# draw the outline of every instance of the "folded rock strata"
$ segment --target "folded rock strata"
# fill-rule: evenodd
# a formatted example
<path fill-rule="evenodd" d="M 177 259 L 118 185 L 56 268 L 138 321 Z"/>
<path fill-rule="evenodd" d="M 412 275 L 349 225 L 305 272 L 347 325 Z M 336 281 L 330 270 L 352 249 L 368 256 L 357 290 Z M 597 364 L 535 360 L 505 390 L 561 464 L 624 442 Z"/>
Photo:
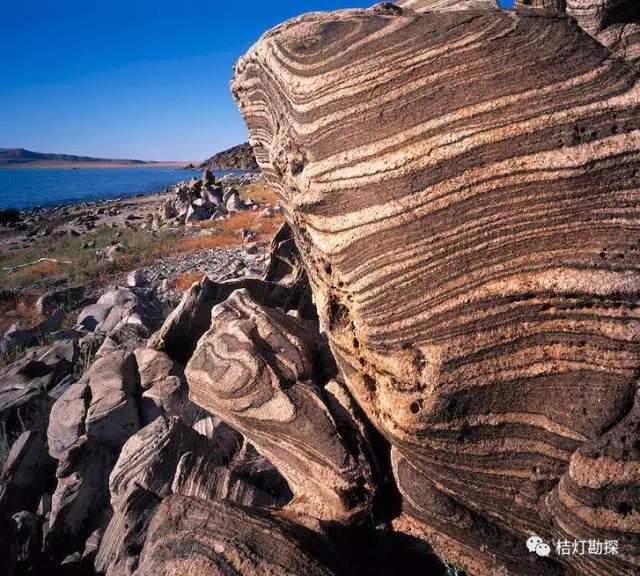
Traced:
<path fill-rule="evenodd" d="M 347 573 L 342 566 L 340 559 L 322 536 L 287 519 L 261 510 L 245 508 L 227 501 L 207 501 L 175 495 L 163 500 L 150 524 L 149 531 L 140 559 L 137 576 L 156 576 L 174 574 L 239 574 L 253 576 L 276 574 L 284 576 L 325 576 Z"/>
<path fill-rule="evenodd" d="M 369 512 L 375 490 L 373 458 L 367 443 L 351 421 L 346 427 L 330 408 L 329 393 L 319 385 L 324 375 L 318 372 L 317 336 L 300 321 L 278 310 L 263 307 L 251 299 L 247 291 L 239 290 L 212 310 L 210 328 L 201 339 L 185 371 L 191 398 L 195 403 L 218 415 L 248 438 L 264 456 L 270 460 L 286 478 L 295 496 L 292 506 L 320 518 L 347 521 L 358 519 Z"/>
<path fill-rule="evenodd" d="M 425 507 L 407 505 L 408 516 L 430 534 L 436 550 L 478 570 L 503 569 L 519 574 L 574 570 L 590 575 L 638 574 L 640 564 L 636 538 L 638 513 L 626 495 L 638 492 L 639 468 L 631 456 L 587 448 L 608 435 L 618 436 L 633 408 L 640 357 L 638 296 L 640 292 L 640 87 L 636 73 L 567 18 L 536 11 L 463 10 L 418 12 L 385 6 L 372 9 L 305 15 L 267 32 L 237 65 L 232 89 L 250 129 L 250 140 L 264 174 L 281 198 L 308 273 L 320 319 L 348 387 L 373 423 L 385 434 L 411 468 L 397 477 L 406 502 L 425 502 Z M 207 381 L 198 365 L 235 365 L 221 343 L 234 331 L 237 339 L 248 330 L 226 328 L 224 338 L 204 338 L 193 363 L 194 396 L 236 416 L 254 405 L 237 403 L 250 389 L 228 395 L 221 372 L 216 383 Z M 567 534 L 587 540 L 607 530 L 619 536 L 620 555 L 581 561 L 574 556 L 530 559 L 523 542 L 533 533 L 554 541 Z M 598 490 L 599 478 L 619 469 L 629 471 L 617 480 L 619 497 L 607 497 Z"/>
<path fill-rule="evenodd" d="M 286 483 L 273 467 L 240 439 L 238 443 L 229 443 L 223 426 L 216 427 L 220 434 L 206 437 L 176 418 L 160 416 L 151 424 L 140 430 L 126 442 L 109 478 L 110 501 L 113 513 L 100 544 L 95 563 L 97 570 L 110 576 L 117 574 L 131 574 L 146 536 L 147 527 L 155 506 L 172 493 L 214 499 L 227 499 L 246 505 L 272 507 L 286 503 L 290 494 Z"/>

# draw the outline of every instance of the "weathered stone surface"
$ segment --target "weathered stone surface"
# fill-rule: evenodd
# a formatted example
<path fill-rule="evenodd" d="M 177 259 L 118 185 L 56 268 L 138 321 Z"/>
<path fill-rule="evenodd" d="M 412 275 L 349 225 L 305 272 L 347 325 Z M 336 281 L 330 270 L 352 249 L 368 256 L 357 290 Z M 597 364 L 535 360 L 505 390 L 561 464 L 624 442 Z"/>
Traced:
<path fill-rule="evenodd" d="M 123 575 L 130 576 L 137 567 L 139 555 L 142 549 L 147 532 L 149 522 L 161 500 L 156 494 L 139 487 L 134 487 L 115 510 L 103 536 L 95 560 L 95 567 L 98 572 L 110 576 Z"/>
<path fill-rule="evenodd" d="M 233 287 L 213 282 L 206 277 L 200 282 L 195 284 L 186 292 L 177 308 L 171 313 L 159 331 L 154 334 L 149 341 L 148 347 L 165 352 L 172 358 L 183 365 L 187 362 L 194 350 L 199 339 L 209 327 L 211 311 L 214 306 L 225 299 L 232 291 Z"/>
<path fill-rule="evenodd" d="M 226 300 L 235 290 L 243 288 L 249 291 L 256 300 L 267 306 L 277 306 L 287 310 L 292 306 L 299 306 L 306 310 L 309 305 L 305 297 L 306 278 L 301 271 L 296 271 L 295 276 L 290 283 L 263 278 L 245 278 L 236 281 L 214 282 L 205 276 L 199 283 L 194 283 L 184 295 L 181 302 L 167 318 L 163 325 L 149 340 L 148 347 L 166 353 L 173 359 L 181 364 L 185 365 L 193 353 L 200 338 L 209 328 L 211 321 L 211 312 L 214 306 Z"/>
<path fill-rule="evenodd" d="M 58 483 L 52 499 L 52 506 L 47 534 L 45 540 L 46 547 L 52 556 L 61 558 L 70 553 L 83 550 L 85 541 L 89 535 L 103 520 L 102 513 L 109 503 L 108 478 L 116 458 L 112 451 L 99 442 L 90 439 L 86 436 L 81 436 L 77 442 L 66 451 L 63 458 L 59 461 L 57 473 Z"/>
<path fill-rule="evenodd" d="M 47 433 L 49 453 L 56 459 L 60 459 L 68 448 L 72 446 L 85 431 L 85 420 L 90 399 L 90 389 L 86 382 L 81 381 L 73 384 L 56 400 L 51 409 Z"/>
<path fill-rule="evenodd" d="M 377 8 L 379 12 L 385 10 L 392 11 L 394 5 L 420 12 L 435 10 L 442 11 L 476 9 L 483 9 L 498 8 L 497 0 L 401 0 L 394 3 L 380 3 Z"/>
<path fill-rule="evenodd" d="M 110 477 L 109 484 L 113 514 L 100 545 L 95 567 L 109 575 L 131 573 L 131 567 L 135 567 L 153 508 L 172 492 L 215 499 L 223 498 L 246 504 L 268 506 L 272 507 L 285 504 L 291 495 L 285 481 L 271 464 L 242 442 L 230 444 L 222 425 L 215 428 L 223 434 L 212 434 L 210 438 L 202 435 L 178 419 L 161 416 L 130 438 L 124 446 Z"/>
<path fill-rule="evenodd" d="M 120 449 L 129 437 L 139 429 L 140 424 L 138 406 L 138 398 L 140 391 L 136 360 L 134 354 L 123 352 L 115 352 L 96 361 L 84 377 L 90 389 L 91 397 L 84 424 L 87 436 L 94 439 L 116 451 Z"/>
<path fill-rule="evenodd" d="M 566 9 L 567 0 L 515 0 L 515 8 L 531 8 L 542 9 L 555 12 L 564 12 Z"/>
<path fill-rule="evenodd" d="M 39 298 L 36 303 L 36 309 L 38 313 L 47 315 L 52 312 L 57 308 L 64 307 L 73 307 L 84 297 L 85 287 L 81 285 L 77 286 L 66 286 L 48 291 Z"/>
<path fill-rule="evenodd" d="M 55 397 L 70 384 L 69 378 L 72 371 L 77 348 L 74 342 L 63 340 L 50 345 L 31 350 L 23 357 L 0 371 L 0 424 L 6 434 L 14 438 L 26 429 L 46 430 L 53 397 Z"/>
<path fill-rule="evenodd" d="M 42 493 L 53 488 L 55 481 L 55 462 L 47 452 L 45 431 L 26 431 L 13 443 L 0 474 L 0 521 L 4 522 L 15 513 L 25 510 L 35 513 Z"/>
<path fill-rule="evenodd" d="M 174 416 L 185 418 L 189 417 L 187 406 L 188 402 L 188 396 L 184 379 L 183 368 L 171 359 L 167 354 L 148 348 L 139 348 L 134 351 L 137 362 L 142 392 L 140 403 L 143 425 L 147 425 L 161 415 Z"/>
<path fill-rule="evenodd" d="M 122 449 L 119 459 L 110 476 L 109 483 L 112 507 L 117 510 L 136 485 L 163 498 L 169 494 L 178 462 L 182 454 L 189 451 L 200 453 L 214 452 L 215 444 L 184 424 L 177 418 L 158 417 L 154 422 L 142 429 L 128 440 Z"/>
<path fill-rule="evenodd" d="M 65 318 L 65 313 L 61 310 L 56 310 L 47 318 L 33 327 L 21 329 L 17 327 L 8 330 L 0 342 L 0 353 L 8 354 L 19 348 L 33 346 L 51 333 L 59 329 Z"/>
<path fill-rule="evenodd" d="M 231 457 L 229 463 L 223 454 L 218 454 L 187 452 L 182 455 L 177 465 L 172 487 L 173 493 L 210 500 L 226 499 L 242 505 L 263 508 L 280 508 L 289 502 L 293 495 L 286 481 L 273 465 L 255 451 L 251 444 L 246 442 Z"/>
<path fill-rule="evenodd" d="M 306 266 L 322 325 L 351 393 L 410 466 L 398 476 L 409 516 L 431 539 L 437 551 L 473 568 L 507 566 L 512 573 L 539 574 L 523 543 L 533 533 L 556 541 L 567 533 L 581 540 L 612 532 L 620 539 L 620 554 L 603 557 L 561 557 L 557 569 L 599 575 L 639 573 L 637 513 L 629 514 L 630 495 L 638 491 L 638 469 L 633 457 L 613 452 L 602 461 L 590 447 L 609 432 L 616 434 L 633 408 L 640 357 L 639 264 L 640 85 L 635 72 L 566 18 L 537 11 L 462 10 L 417 12 L 379 8 L 302 16 L 267 33 L 237 65 L 233 90 L 250 128 L 250 140 L 265 177 L 279 193 Z M 598 484 L 616 469 L 633 470 L 618 481 L 618 495 L 605 497 Z M 505 538 L 500 544 L 485 533 L 493 529 Z M 202 341 L 210 359 L 216 356 L 206 336 Z M 194 396 L 206 387 L 196 384 Z"/>
<path fill-rule="evenodd" d="M 137 576 L 155 576 L 173 574 L 212 574 L 225 573 L 252 576 L 275 574 L 285 576 L 324 576 L 347 573 L 337 555 L 321 536 L 286 519 L 255 509 L 249 509 L 224 501 L 212 502 L 174 495 L 164 501 L 159 507 L 149 526 L 149 532 L 140 559 Z"/>
<path fill-rule="evenodd" d="M 369 453 L 360 450 L 364 444 L 355 430 L 345 431 L 331 410 L 324 391 L 318 383 L 323 381 L 324 373 L 317 374 L 318 360 L 316 336 L 299 321 L 282 312 L 257 305 L 245 290 L 238 290 L 212 311 L 211 329 L 203 336 L 185 371 L 191 399 L 207 410 L 218 415 L 248 438 L 264 456 L 270 460 L 287 479 L 296 497 L 291 505 L 320 518 L 345 520 L 354 519 L 368 512 L 375 489 Z"/>

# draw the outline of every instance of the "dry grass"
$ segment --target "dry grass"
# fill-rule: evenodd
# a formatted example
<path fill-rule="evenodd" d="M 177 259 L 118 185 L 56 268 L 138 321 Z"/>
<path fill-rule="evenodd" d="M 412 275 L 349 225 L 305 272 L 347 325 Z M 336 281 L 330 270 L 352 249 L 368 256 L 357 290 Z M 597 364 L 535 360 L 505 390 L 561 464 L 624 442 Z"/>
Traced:
<path fill-rule="evenodd" d="M 252 198 L 256 201 L 263 204 L 265 203 L 276 204 L 279 200 L 272 188 L 264 184 L 250 184 L 241 192 L 241 196 L 246 200 Z"/>
<path fill-rule="evenodd" d="M 258 211 L 244 211 L 232 215 L 225 220 L 199 223 L 196 227 L 202 230 L 212 230 L 211 235 L 175 239 L 157 246 L 154 253 L 156 257 L 162 257 L 207 249 L 227 248 L 242 245 L 243 241 L 241 233 L 242 229 L 253 229 L 257 234 L 256 240 L 260 242 L 270 241 L 273 236 L 283 222 L 283 216 L 278 216 L 271 218 L 261 218 Z"/>
<path fill-rule="evenodd" d="M 173 289 L 181 291 L 185 291 L 190 288 L 193 283 L 198 282 L 203 278 L 204 274 L 196 272 L 188 272 L 181 274 L 172 279 L 171 284 L 170 284 Z"/>
<path fill-rule="evenodd" d="M 31 328 L 45 319 L 35 310 L 35 303 L 40 293 L 36 291 L 27 291 L 14 298 L 5 299 L 0 304 L 0 331 L 4 332 L 14 323 L 18 321 L 26 326 L 24 327 Z"/>
<path fill-rule="evenodd" d="M 54 262 L 45 261 L 5 274 L 6 282 L 11 285 L 29 285 L 36 281 L 46 278 L 55 277 L 63 274 L 70 269 L 70 265 L 61 264 Z"/>

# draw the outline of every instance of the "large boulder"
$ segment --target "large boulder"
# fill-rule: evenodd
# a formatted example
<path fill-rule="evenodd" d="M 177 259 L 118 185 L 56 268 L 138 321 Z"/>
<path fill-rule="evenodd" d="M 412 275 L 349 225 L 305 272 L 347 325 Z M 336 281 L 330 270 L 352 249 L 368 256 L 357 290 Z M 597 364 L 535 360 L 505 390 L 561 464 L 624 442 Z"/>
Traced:
<path fill-rule="evenodd" d="M 176 416 L 188 420 L 192 416 L 189 412 L 188 398 L 182 366 L 175 362 L 166 354 L 150 348 L 142 347 L 134 351 L 137 362 L 142 393 L 140 401 L 141 416 L 143 425 L 151 424 L 159 415 Z"/>
<path fill-rule="evenodd" d="M 65 286 L 48 291 L 38 298 L 35 308 L 38 313 L 46 315 L 54 311 L 58 308 L 66 308 L 64 309 L 74 308 L 83 299 L 85 292 L 85 288 L 82 284 L 75 286 Z"/>
<path fill-rule="evenodd" d="M 438 552 L 476 573 L 632 575 L 640 570 L 636 499 L 640 475 L 629 431 L 640 363 L 639 254 L 636 231 L 640 228 L 640 93 L 637 73 L 567 18 L 536 10 L 414 10 L 407 9 L 385 5 L 370 9 L 306 15 L 268 32 L 236 66 L 233 92 L 249 126 L 251 143 L 264 175 L 281 198 L 308 273 L 320 319 L 346 383 L 367 416 L 394 446 L 396 475 L 405 507 L 405 530 L 431 541 Z M 601 537 L 620 541 L 618 555 L 530 555 L 524 543 L 534 533 L 547 542 Z M 224 357 L 222 347 L 205 336 L 201 344 L 214 368 Z M 193 396 L 219 387 L 198 374 Z M 229 406 L 235 410 L 257 410 L 250 402 Z M 222 404 L 210 391 L 203 402 Z M 242 378 L 257 364 L 245 363 Z"/>
<path fill-rule="evenodd" d="M 87 411 L 91 398 L 91 390 L 85 380 L 73 384 L 56 400 L 51 409 L 47 432 L 48 449 L 51 456 L 59 460 L 68 449 L 84 434 Z"/>
<path fill-rule="evenodd" d="M 88 536 L 104 527 L 109 505 L 109 476 L 124 444 L 140 428 L 140 384 L 135 355 L 120 350 L 97 360 L 78 382 L 74 384 L 57 400 L 52 409 L 48 432 L 50 454 L 58 459 L 57 484 L 52 499 L 52 506 L 45 541 L 47 552 L 52 558 L 59 560 L 68 555 L 77 555 L 80 563 Z"/>
<path fill-rule="evenodd" d="M 245 576 L 255 576 L 272 574 L 285 575 L 327 576 L 347 573 L 341 559 L 322 536 L 285 518 L 255 509 L 248 509 L 227 501 L 208 501 L 173 495 L 159 506 L 151 522 L 136 574 L 140 576 L 155 576 L 173 574 L 241 574 Z"/>
<path fill-rule="evenodd" d="M 110 499 L 113 514 L 103 536 L 96 558 L 96 569 L 107 574 L 129 574 L 136 565 L 154 508 L 171 493 L 215 499 L 228 499 L 242 504 L 272 506 L 284 504 L 286 500 L 278 499 L 289 495 L 286 483 L 273 467 L 241 441 L 236 444 L 228 444 L 224 435 L 219 439 L 216 433 L 210 439 L 183 423 L 180 419 L 161 416 L 130 438 L 124 446 L 109 479 Z"/>
<path fill-rule="evenodd" d="M 24 510 L 35 512 L 42 494 L 46 491 L 51 491 L 54 485 L 55 475 L 55 462 L 48 454 L 46 444 L 46 435 L 44 430 L 25 431 L 13 444 L 0 473 L 0 522 L 5 523 L 13 515 Z"/>
<path fill-rule="evenodd" d="M 9 354 L 20 348 L 34 346 L 62 326 L 65 318 L 65 314 L 63 310 L 59 309 L 53 312 L 50 316 L 34 326 L 30 328 L 21 328 L 15 326 L 8 330 L 0 342 L 0 353 L 5 354 Z"/>
<path fill-rule="evenodd" d="M 88 406 L 85 421 L 85 430 L 87 435 L 110 447 L 117 452 L 128 438 L 138 430 L 140 425 L 138 405 L 138 399 L 140 392 L 139 379 L 136 360 L 133 354 L 122 352 L 114 352 L 108 356 L 100 359 L 94 363 L 84 378 L 91 390 L 91 399 Z"/>
<path fill-rule="evenodd" d="M 159 330 L 152 335 L 147 344 L 149 348 L 166 353 L 170 358 L 183 365 L 187 363 L 194 351 L 199 340 L 208 329 L 211 323 L 211 312 L 216 305 L 224 301 L 237 289 L 247 289 L 257 301 L 269 306 L 277 306 L 286 310 L 298 306 L 306 310 L 308 307 L 306 278 L 301 271 L 291 283 L 272 281 L 268 279 L 250 278 L 220 282 L 216 282 L 205 276 L 201 281 L 193 284 L 184 294 L 180 303 L 169 315 Z"/>
<path fill-rule="evenodd" d="M 341 418 L 350 418 L 333 409 L 329 391 L 321 388 L 327 377 L 319 367 L 317 336 L 300 321 L 278 310 L 263 307 L 252 300 L 246 290 L 238 290 L 212 311 L 211 327 L 200 341 L 185 371 L 191 399 L 207 410 L 218 415 L 248 438 L 264 456 L 270 460 L 287 479 L 295 495 L 292 506 L 315 517 L 344 521 L 352 521 L 368 515 L 376 489 L 372 453 L 365 438 L 361 436 L 354 422 L 342 422 Z"/>

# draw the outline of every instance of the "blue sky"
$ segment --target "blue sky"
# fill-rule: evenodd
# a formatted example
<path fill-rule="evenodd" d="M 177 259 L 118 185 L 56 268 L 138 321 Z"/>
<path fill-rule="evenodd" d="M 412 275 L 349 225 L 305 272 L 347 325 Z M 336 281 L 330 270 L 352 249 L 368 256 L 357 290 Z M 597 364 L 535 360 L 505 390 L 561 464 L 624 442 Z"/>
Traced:
<path fill-rule="evenodd" d="M 371 6 L 373 0 L 302 0 L 223 2 L 216 0 L 108 0 L 33 0 L 29 2 L 5 2 L 0 12 L 0 147 L 20 147 L 38 151 L 109 157 L 163 160 L 200 160 L 218 151 L 246 140 L 246 128 L 230 94 L 229 87 L 234 62 L 267 29 L 288 18 L 307 11 Z"/>

